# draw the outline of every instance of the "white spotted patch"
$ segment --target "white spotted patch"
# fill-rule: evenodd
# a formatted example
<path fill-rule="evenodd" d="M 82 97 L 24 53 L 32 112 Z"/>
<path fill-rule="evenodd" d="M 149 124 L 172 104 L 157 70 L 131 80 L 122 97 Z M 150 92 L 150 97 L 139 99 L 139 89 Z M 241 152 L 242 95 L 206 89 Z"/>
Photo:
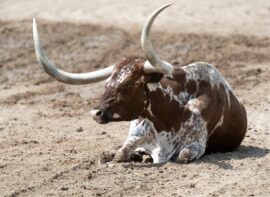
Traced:
<path fill-rule="evenodd" d="M 118 113 L 114 113 L 113 116 L 113 118 L 120 118 L 121 117 Z"/>
<path fill-rule="evenodd" d="M 168 85 L 166 89 L 162 88 L 161 91 L 162 91 L 164 95 L 169 95 L 170 99 L 170 101 L 175 100 L 179 102 L 180 102 L 182 101 L 178 99 L 177 95 L 175 95 L 171 87 L 169 86 Z"/>
<path fill-rule="evenodd" d="M 121 69 L 117 76 L 117 81 L 116 79 L 117 84 L 119 84 L 124 81 L 127 77 L 127 74 L 129 74 L 131 70 L 132 69 L 128 69 L 131 67 L 124 67 L 127 69 Z"/>
<path fill-rule="evenodd" d="M 200 111 L 198 107 L 200 105 L 200 101 L 197 99 L 192 99 L 188 101 L 187 105 L 190 111 L 196 114 L 200 114 Z"/>
<path fill-rule="evenodd" d="M 169 147 L 168 145 L 169 141 L 166 137 L 166 133 L 164 132 L 158 133 L 153 126 L 153 124 L 148 119 L 144 119 L 144 120 L 140 122 L 137 120 L 131 121 L 129 133 L 128 137 L 125 143 L 124 142 L 124 147 L 128 147 L 136 151 L 140 149 L 143 150 L 149 154 L 153 159 L 154 163 L 160 163 L 168 161 L 173 153 L 173 146 Z"/>
<path fill-rule="evenodd" d="M 205 151 L 207 134 L 205 123 L 201 116 L 193 113 L 189 119 L 184 123 L 183 123 L 181 128 L 178 132 L 162 131 L 158 133 L 153 124 L 150 120 L 146 119 L 140 122 L 137 120 L 131 121 L 129 133 L 128 138 L 122 147 L 128 147 L 128 149 L 132 151 L 143 150 L 152 156 L 154 163 L 161 163 L 166 162 L 176 157 L 180 153 L 183 148 L 187 148 L 192 147 L 193 159 L 197 159 L 203 155 Z"/>
<path fill-rule="evenodd" d="M 113 79 L 113 77 L 117 71 L 116 70 L 114 71 L 113 72 L 110 77 L 106 80 L 106 86 L 109 87 L 116 87 L 120 84 L 133 72 L 134 68 L 130 66 L 126 66 L 121 69 L 120 70 L 117 75 L 116 79 Z"/>
<path fill-rule="evenodd" d="M 158 89 L 162 92 L 164 96 L 167 95 L 169 96 L 170 100 L 170 101 L 174 100 L 178 102 L 180 107 L 183 107 L 188 101 L 196 96 L 192 95 L 185 91 L 180 92 L 178 95 L 174 94 L 174 93 L 171 87 L 169 86 L 165 89 L 162 87 L 160 83 L 148 83 L 147 86 L 150 92 L 157 91 Z"/>
<path fill-rule="evenodd" d="M 147 83 L 147 86 L 150 92 L 155 92 L 157 89 L 161 89 L 162 88 L 160 84 L 161 83 Z"/>
<path fill-rule="evenodd" d="M 197 63 L 193 63 L 183 67 L 183 68 L 186 72 L 187 81 L 188 80 L 192 80 L 190 79 L 197 81 L 201 80 L 210 82 L 211 87 L 215 87 L 219 88 L 221 84 L 224 86 L 226 92 L 229 108 L 230 106 L 230 91 L 233 95 L 234 94 L 230 85 L 229 84 L 216 68 L 212 65 L 211 65 L 207 63 L 199 62 Z"/>

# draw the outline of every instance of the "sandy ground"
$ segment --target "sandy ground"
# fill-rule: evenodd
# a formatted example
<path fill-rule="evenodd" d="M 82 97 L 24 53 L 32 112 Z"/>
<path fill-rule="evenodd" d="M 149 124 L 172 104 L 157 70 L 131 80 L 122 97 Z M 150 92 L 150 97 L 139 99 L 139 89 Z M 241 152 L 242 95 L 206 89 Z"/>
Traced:
<path fill-rule="evenodd" d="M 208 155 L 197 161 L 186 165 L 170 163 L 160 166 L 155 166 L 149 163 L 111 163 L 101 164 L 99 159 L 103 151 L 110 150 L 121 144 L 127 135 L 128 122 L 99 125 L 91 119 L 88 112 L 98 101 L 104 89 L 104 82 L 82 86 L 70 86 L 59 83 L 49 77 L 38 65 L 34 54 L 30 18 L 37 16 L 46 20 L 38 20 L 39 29 L 43 43 L 48 55 L 58 65 L 67 71 L 84 72 L 101 68 L 119 61 L 125 55 L 143 55 L 140 46 L 140 23 L 152 9 L 149 4 L 159 7 L 162 1 L 153 1 L 145 3 L 141 1 L 126 2 L 117 0 L 114 5 L 109 5 L 109 1 L 100 2 L 80 1 L 78 5 L 67 0 L 64 5 L 59 1 L 36 1 L 32 4 L 26 0 L 12 5 L 11 1 L 0 1 L 0 85 L 0 196 L 238 196 L 270 196 L 270 123 L 270 38 L 269 34 L 270 8 L 268 1 L 245 1 L 244 5 L 241 0 L 220 2 L 209 0 L 204 4 L 197 1 L 182 1 L 162 16 L 153 33 L 153 42 L 163 58 L 177 66 L 181 66 L 196 61 L 205 61 L 214 64 L 227 79 L 243 102 L 248 112 L 248 132 L 242 145 L 234 152 L 222 154 L 221 153 Z M 187 29 L 162 28 L 167 19 L 169 26 L 173 22 Z M 171 20 L 168 13 L 181 16 L 186 15 L 184 19 Z M 121 17 L 116 13 L 120 10 L 127 21 L 123 23 Z M 56 19 L 62 21 L 70 21 L 73 23 L 54 23 Z M 223 10 L 229 10 L 232 12 L 223 14 Z M 110 16 L 103 16 L 107 11 Z M 250 11 L 246 16 L 244 11 Z M 250 25 L 240 26 L 245 23 Z"/>
<path fill-rule="evenodd" d="M 80 23 L 102 24 L 108 26 L 116 26 L 129 31 L 133 28 L 140 28 L 148 15 L 155 9 L 166 3 L 175 3 L 172 7 L 164 12 L 155 25 L 156 28 L 166 28 L 166 32 L 201 32 L 206 32 L 222 34 L 233 33 L 248 35 L 265 36 L 270 36 L 270 5 L 269 0 L 234 0 L 224 0 L 220 1 L 214 0 L 151 0 L 88 0 L 45 0 L 16 0 L 16 4 L 11 0 L 0 0 L 0 20 L 7 20 L 30 19 L 34 17 L 45 19 L 52 21 L 62 21 Z"/>

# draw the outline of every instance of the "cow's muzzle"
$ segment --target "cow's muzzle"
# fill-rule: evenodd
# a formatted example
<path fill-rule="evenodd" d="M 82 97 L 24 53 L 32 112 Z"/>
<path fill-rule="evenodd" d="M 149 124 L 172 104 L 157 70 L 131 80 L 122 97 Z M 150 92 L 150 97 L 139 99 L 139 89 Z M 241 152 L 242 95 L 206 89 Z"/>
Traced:
<path fill-rule="evenodd" d="M 90 113 L 93 118 L 97 123 L 101 124 L 105 124 L 111 121 L 112 119 L 112 112 L 111 114 L 108 110 L 100 109 L 94 109 L 90 111 Z"/>

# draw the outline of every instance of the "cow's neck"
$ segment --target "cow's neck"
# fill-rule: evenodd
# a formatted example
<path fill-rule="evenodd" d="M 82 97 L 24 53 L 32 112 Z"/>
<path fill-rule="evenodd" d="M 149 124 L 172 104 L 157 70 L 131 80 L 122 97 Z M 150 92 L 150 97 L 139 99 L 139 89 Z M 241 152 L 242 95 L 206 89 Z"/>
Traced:
<path fill-rule="evenodd" d="M 147 98 L 147 104 L 143 113 L 142 112 L 142 117 L 150 120 L 158 132 L 165 131 L 177 131 L 181 128 L 181 124 L 184 120 L 185 115 L 183 104 L 181 107 L 181 101 L 179 101 L 178 95 L 173 91 L 173 87 L 165 83 L 164 87 L 164 81 L 162 82 L 147 84 L 146 90 Z"/>

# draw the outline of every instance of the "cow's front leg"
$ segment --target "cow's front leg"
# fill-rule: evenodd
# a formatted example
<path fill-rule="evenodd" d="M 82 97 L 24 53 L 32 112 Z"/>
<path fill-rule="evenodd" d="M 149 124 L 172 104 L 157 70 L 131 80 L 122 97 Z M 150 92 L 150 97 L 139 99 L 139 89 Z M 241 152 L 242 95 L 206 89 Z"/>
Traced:
<path fill-rule="evenodd" d="M 128 137 L 122 147 L 117 151 L 114 159 L 119 162 L 125 162 L 130 161 L 131 156 L 134 151 L 141 146 L 143 149 L 143 145 L 152 142 L 154 137 L 153 132 L 149 123 L 147 120 L 133 120 L 135 121 L 131 121 L 129 133 Z"/>
<path fill-rule="evenodd" d="M 134 151 L 138 145 L 143 139 L 138 137 L 131 137 L 133 138 L 128 137 L 128 138 L 120 149 L 117 150 L 116 154 L 114 159 L 118 162 L 125 162 L 130 161 L 131 156 Z"/>

